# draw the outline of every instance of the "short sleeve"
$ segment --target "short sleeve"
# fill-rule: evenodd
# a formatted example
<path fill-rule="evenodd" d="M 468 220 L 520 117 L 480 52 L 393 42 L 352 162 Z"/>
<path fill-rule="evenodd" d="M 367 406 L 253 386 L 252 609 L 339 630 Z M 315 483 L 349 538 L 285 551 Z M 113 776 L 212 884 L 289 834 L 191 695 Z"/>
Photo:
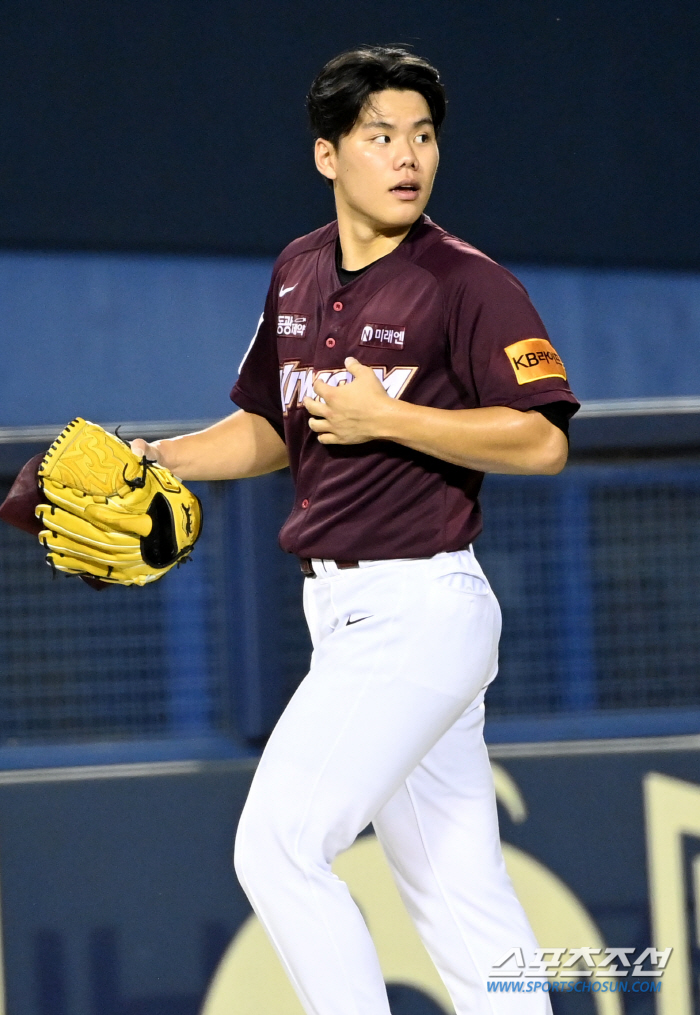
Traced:
<path fill-rule="evenodd" d="M 571 402 L 572 414 L 580 407 L 569 386 L 564 363 L 552 345 L 546 330 L 525 289 L 515 277 L 495 263 L 484 259 L 466 273 L 456 294 L 454 311 L 450 319 L 451 365 L 466 387 L 474 390 L 479 407 L 506 406 L 522 410 L 558 401 Z"/>
<path fill-rule="evenodd" d="M 230 394 L 231 400 L 238 406 L 248 412 L 262 416 L 270 423 L 284 441 L 284 416 L 281 402 L 276 330 L 274 325 L 275 319 L 274 295 L 275 291 L 275 277 L 274 273 L 264 308 L 255 334 L 239 368 L 239 376 Z"/>

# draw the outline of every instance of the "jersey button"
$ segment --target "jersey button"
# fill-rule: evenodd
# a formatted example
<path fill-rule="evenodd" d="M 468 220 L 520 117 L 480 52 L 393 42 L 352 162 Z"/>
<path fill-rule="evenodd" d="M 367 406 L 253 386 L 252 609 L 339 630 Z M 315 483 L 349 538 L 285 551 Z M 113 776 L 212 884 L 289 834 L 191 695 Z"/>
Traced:
<path fill-rule="evenodd" d="M 336 342 L 334 338 L 332 337 L 328 337 L 325 343 L 328 348 L 332 348 L 335 346 Z"/>
<path fill-rule="evenodd" d="M 339 301 L 335 301 L 337 302 L 334 302 L 333 307 L 334 311 L 341 311 L 343 308 L 343 303 Z"/>
<path fill-rule="evenodd" d="M 308 499 L 304 499 L 303 501 L 302 499 L 301 505 L 302 509 L 307 509 L 309 505 L 309 501 Z"/>

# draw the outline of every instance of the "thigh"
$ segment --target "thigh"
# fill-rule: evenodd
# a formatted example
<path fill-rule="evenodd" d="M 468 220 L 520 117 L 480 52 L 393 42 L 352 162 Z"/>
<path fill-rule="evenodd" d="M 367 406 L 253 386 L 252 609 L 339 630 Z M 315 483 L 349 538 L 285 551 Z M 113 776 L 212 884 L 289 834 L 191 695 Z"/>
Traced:
<path fill-rule="evenodd" d="M 483 735 L 484 709 L 483 692 L 439 738 L 383 806 L 373 820 L 374 828 L 392 866 L 404 879 L 415 884 L 425 877 L 432 878 L 439 874 L 442 879 L 464 885 L 465 877 L 479 879 L 494 867 L 501 869 L 502 862 L 496 802 L 492 772 Z"/>
<path fill-rule="evenodd" d="M 315 645 L 311 669 L 275 727 L 258 766 L 251 792 L 260 805 L 285 816 L 302 833 L 322 837 L 328 858 L 347 847 L 484 688 L 495 672 L 500 615 L 490 590 L 467 593 L 444 575 L 455 574 L 454 563 L 429 561 L 347 574 L 319 581 L 311 593 L 316 604 L 314 620 L 326 633 Z"/>

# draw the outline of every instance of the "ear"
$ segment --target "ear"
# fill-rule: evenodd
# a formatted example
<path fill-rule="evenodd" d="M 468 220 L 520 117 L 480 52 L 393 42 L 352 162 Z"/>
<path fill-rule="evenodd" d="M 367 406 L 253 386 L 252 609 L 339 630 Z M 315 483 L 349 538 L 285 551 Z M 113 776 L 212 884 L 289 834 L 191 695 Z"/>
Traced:
<path fill-rule="evenodd" d="M 315 142 L 314 153 L 316 167 L 321 174 L 329 180 L 333 181 L 337 178 L 336 161 L 336 152 L 334 146 L 329 142 L 319 137 Z"/>

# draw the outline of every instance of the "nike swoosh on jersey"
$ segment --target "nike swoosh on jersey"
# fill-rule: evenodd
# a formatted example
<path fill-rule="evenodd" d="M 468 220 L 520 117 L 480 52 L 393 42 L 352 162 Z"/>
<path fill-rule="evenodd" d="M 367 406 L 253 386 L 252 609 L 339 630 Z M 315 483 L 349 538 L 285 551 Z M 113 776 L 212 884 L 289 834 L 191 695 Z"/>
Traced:
<path fill-rule="evenodd" d="M 279 292 L 279 296 L 280 298 L 295 289 L 298 283 L 294 285 L 289 287 L 282 287 Z"/>
<path fill-rule="evenodd" d="M 363 616 L 355 619 L 351 619 L 351 617 L 348 617 L 347 621 L 345 626 L 349 626 L 370 618 L 373 615 L 366 615 L 368 616 Z"/>

